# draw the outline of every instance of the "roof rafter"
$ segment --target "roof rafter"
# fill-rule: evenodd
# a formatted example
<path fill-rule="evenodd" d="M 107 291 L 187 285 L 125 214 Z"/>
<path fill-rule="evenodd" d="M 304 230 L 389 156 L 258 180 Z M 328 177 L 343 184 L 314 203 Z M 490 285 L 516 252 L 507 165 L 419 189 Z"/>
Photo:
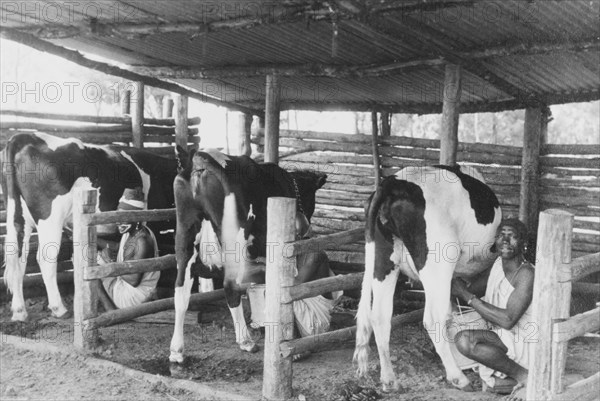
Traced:
<path fill-rule="evenodd" d="M 440 58 L 406 60 L 402 62 L 349 66 L 333 64 L 272 65 L 262 65 L 246 67 L 237 66 L 213 68 L 181 67 L 161 66 L 134 66 L 130 70 L 146 75 L 165 78 L 178 79 L 215 79 L 260 76 L 276 71 L 279 75 L 291 77 L 297 76 L 308 77 L 353 78 L 387 76 L 417 69 L 427 66 L 439 66 L 447 63 L 446 59 Z M 466 52 L 456 52 L 456 56 L 464 60 L 479 60 L 494 57 L 504 57 L 523 54 L 534 55 L 546 54 L 561 51 L 600 51 L 600 37 L 590 40 L 578 42 L 538 44 L 510 44 L 484 49 L 476 49 Z"/>
<path fill-rule="evenodd" d="M 282 102 L 282 110 L 290 109 L 301 110 L 336 111 L 375 111 L 395 113 L 424 114 L 434 114 L 441 113 L 442 109 L 442 103 L 435 104 L 427 103 L 395 104 L 390 104 L 371 102 L 340 102 L 322 103 L 304 102 L 300 101 L 298 102 Z M 524 109 L 532 105 L 517 99 L 502 100 L 479 103 L 470 102 L 461 104 L 461 113 L 497 112 L 511 110 Z M 543 105 L 559 104 L 577 102 L 594 101 L 600 99 L 600 89 L 588 91 L 581 91 L 559 94 L 545 94 L 540 96 Z"/>

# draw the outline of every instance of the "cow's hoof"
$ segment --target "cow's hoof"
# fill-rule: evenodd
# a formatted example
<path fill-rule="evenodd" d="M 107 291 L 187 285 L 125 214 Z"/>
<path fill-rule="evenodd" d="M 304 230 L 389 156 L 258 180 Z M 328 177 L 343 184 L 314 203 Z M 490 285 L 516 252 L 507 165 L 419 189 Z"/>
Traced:
<path fill-rule="evenodd" d="M 258 345 L 255 342 L 251 341 L 244 341 L 238 344 L 241 350 L 251 353 L 256 353 L 259 349 Z"/>
<path fill-rule="evenodd" d="M 22 310 L 14 311 L 12 316 L 11 321 L 19 321 L 24 322 L 27 320 L 28 316 L 28 315 L 25 309 L 20 309 Z"/>
<path fill-rule="evenodd" d="M 386 393 L 396 392 L 400 392 L 401 388 L 400 384 L 399 384 L 398 380 L 394 380 L 392 381 L 386 382 L 382 382 L 382 391 Z"/>
<path fill-rule="evenodd" d="M 184 360 L 183 353 L 179 351 L 171 351 L 170 353 L 169 360 L 171 364 L 183 364 Z"/>
<path fill-rule="evenodd" d="M 448 380 L 454 387 L 462 391 L 467 392 L 473 392 L 475 391 L 469 380 L 465 377 L 463 378 L 455 378 L 451 380 Z"/>
<path fill-rule="evenodd" d="M 169 369 L 171 377 L 177 379 L 191 379 L 188 369 L 186 369 L 185 365 L 181 363 L 173 363 L 173 362 L 169 364 Z"/>
<path fill-rule="evenodd" d="M 68 319 L 72 317 L 73 316 L 72 312 L 61 306 L 57 306 L 59 307 L 52 307 L 50 308 L 51 314 L 52 316 L 57 318 L 60 319 Z"/>

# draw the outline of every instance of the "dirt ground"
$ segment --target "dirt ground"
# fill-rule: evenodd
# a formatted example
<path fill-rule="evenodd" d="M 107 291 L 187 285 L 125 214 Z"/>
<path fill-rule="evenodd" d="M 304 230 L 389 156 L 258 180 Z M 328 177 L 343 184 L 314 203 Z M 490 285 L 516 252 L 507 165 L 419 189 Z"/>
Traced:
<path fill-rule="evenodd" d="M 208 305 L 199 318 L 198 312 L 190 311 L 186 317 L 185 334 L 187 360 L 183 367 L 173 369 L 168 362 L 169 345 L 173 328 L 173 312 L 169 311 L 141 318 L 133 322 L 101 329 L 101 346 L 94 352 L 82 353 L 72 351 L 72 320 L 58 320 L 50 318 L 43 298 L 28 300 L 30 319 L 27 323 L 10 322 L 9 305 L 0 306 L 0 329 L 3 339 L 0 354 L 0 399 L 5 400 L 198 400 L 211 399 L 186 388 L 148 379 L 162 376 L 200 383 L 216 391 L 228 391 L 232 398 L 259 399 L 262 387 L 263 348 L 256 354 L 242 353 L 235 344 L 231 317 L 223 304 Z M 379 367 L 374 345 L 372 349 L 369 377 L 357 381 L 352 363 L 353 342 L 333 344 L 330 350 L 314 354 L 303 361 L 293 364 L 294 400 L 330 400 L 334 401 L 359 400 L 461 400 L 476 401 L 499 400 L 500 396 L 482 392 L 475 372 L 468 373 L 478 392 L 468 393 L 457 391 L 443 380 L 443 368 L 430 340 L 420 324 L 414 323 L 393 332 L 390 347 L 395 368 L 404 388 L 397 394 L 382 394 L 378 385 Z M 579 338 L 570 343 L 567 371 L 586 377 L 600 370 L 600 341 L 596 338 Z M 332 329 L 354 325 L 353 315 L 350 311 L 338 308 L 333 316 Z M 6 335 L 23 337 L 41 345 L 34 351 L 5 343 Z M 132 369 L 153 374 L 140 377 L 125 374 L 108 361 L 112 361 Z M 57 353 L 43 353 L 44 344 L 64 351 Z"/>

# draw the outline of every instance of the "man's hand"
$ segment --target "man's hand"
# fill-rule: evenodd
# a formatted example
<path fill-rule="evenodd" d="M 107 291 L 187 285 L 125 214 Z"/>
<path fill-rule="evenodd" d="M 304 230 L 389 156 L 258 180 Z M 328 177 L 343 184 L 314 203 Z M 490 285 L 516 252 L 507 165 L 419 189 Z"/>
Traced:
<path fill-rule="evenodd" d="M 473 295 L 468 289 L 467 283 L 463 279 L 459 278 L 453 278 L 451 282 L 451 294 L 460 297 L 462 300 L 466 301 Z"/>

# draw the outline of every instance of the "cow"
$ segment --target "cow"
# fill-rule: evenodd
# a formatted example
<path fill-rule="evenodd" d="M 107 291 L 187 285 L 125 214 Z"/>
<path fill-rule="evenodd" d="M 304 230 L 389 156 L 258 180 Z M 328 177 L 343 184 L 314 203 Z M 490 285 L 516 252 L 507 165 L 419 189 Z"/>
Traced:
<path fill-rule="evenodd" d="M 170 348 L 170 362 L 182 364 L 184 347 L 183 330 L 184 317 L 188 306 L 192 283 L 191 269 L 201 264 L 202 253 L 211 245 L 202 243 L 200 229 L 204 221 L 208 221 L 225 252 L 242 251 L 241 255 L 225 256 L 221 275 L 227 303 L 233 318 L 237 344 L 244 351 L 253 352 L 258 349 L 247 328 L 240 299 L 241 295 L 240 284 L 246 274 L 249 262 L 266 255 L 267 215 L 267 198 L 275 196 L 290 197 L 297 199 L 297 225 L 307 225 L 315 209 L 315 193 L 325 182 L 327 175 L 308 171 L 287 172 L 276 164 L 268 163 L 259 164 L 247 156 L 231 156 L 210 150 L 193 152 L 189 155 L 178 149 L 183 168 L 174 181 L 174 188 L 177 217 L 175 244 L 178 273 L 175 288 L 175 326 Z M 201 277 L 212 277 L 213 266 L 200 266 L 198 273 Z"/>
<path fill-rule="evenodd" d="M 2 186 L 7 209 L 7 232 L 5 246 L 5 282 L 12 295 L 12 321 L 24 321 L 28 318 L 23 295 L 23 278 L 30 246 L 29 242 L 33 229 L 37 228 L 39 244 L 37 258 L 48 295 L 48 306 L 53 316 L 66 319 L 70 315 L 61 298 L 56 281 L 57 256 L 60 247 L 63 228 L 68 228 L 72 223 L 73 194 L 77 188 L 99 188 L 97 206 L 100 211 L 116 210 L 119 200 L 125 188 L 142 187 L 149 209 L 174 207 L 172 184 L 177 172 L 177 162 L 140 149 L 121 146 L 106 145 L 100 146 L 88 144 L 74 138 L 65 139 L 38 132 L 13 135 L 0 155 L 2 165 Z M 98 226 L 98 234 L 107 236 L 118 233 L 115 225 Z M 153 226 L 155 230 L 169 227 L 162 224 Z"/>
<path fill-rule="evenodd" d="M 451 311 L 450 290 L 453 276 L 472 276 L 491 268 L 496 256 L 493 246 L 496 231 L 501 219 L 501 211 L 497 197 L 475 170 L 466 174 L 457 166 L 406 167 L 392 176 L 386 177 L 371 196 L 366 211 L 365 242 L 365 268 L 357 317 L 356 345 L 353 360 L 357 363 L 359 376 L 365 375 L 368 367 L 369 339 L 374 331 L 380 362 L 380 377 L 384 391 L 393 391 L 399 388 L 390 358 L 389 345 L 391 325 L 392 303 L 396 282 L 400 272 L 423 285 L 426 299 L 423 322 L 444 365 L 448 381 L 460 389 L 468 389 L 470 384 L 451 354 L 451 345 L 446 334 L 446 323 Z"/>

